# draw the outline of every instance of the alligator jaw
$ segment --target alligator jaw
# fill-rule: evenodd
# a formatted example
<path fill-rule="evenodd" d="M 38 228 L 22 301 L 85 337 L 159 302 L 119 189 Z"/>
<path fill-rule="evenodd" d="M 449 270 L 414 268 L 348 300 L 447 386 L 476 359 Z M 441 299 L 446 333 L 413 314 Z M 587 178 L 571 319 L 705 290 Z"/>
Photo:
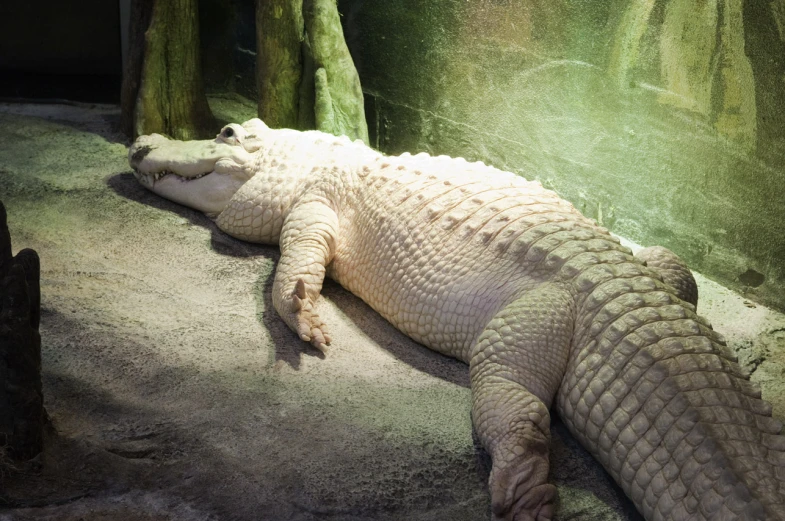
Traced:
<path fill-rule="evenodd" d="M 217 140 L 189 141 L 171 140 L 159 134 L 152 134 L 139 137 L 129 149 L 129 163 L 138 182 L 147 189 L 167 199 L 201 211 L 211 216 L 218 215 L 226 206 L 234 194 L 248 178 L 242 166 L 249 157 L 248 153 L 240 147 L 230 145 Z"/>
<path fill-rule="evenodd" d="M 181 182 L 185 183 L 202 178 L 215 172 L 213 171 L 204 173 L 189 177 L 182 176 L 172 171 L 164 171 L 152 173 L 148 173 L 142 172 L 137 169 L 133 169 L 133 173 L 136 179 L 147 188 L 152 188 L 155 184 L 157 182 L 166 177 L 171 176 Z"/>

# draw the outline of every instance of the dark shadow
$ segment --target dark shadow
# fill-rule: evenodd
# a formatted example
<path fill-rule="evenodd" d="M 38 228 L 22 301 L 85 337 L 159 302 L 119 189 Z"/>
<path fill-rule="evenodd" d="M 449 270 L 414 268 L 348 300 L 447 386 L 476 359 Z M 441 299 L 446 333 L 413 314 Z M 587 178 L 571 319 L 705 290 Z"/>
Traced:
<path fill-rule="evenodd" d="M 468 366 L 459 360 L 443 355 L 413 341 L 388 322 L 361 300 L 332 280 L 327 280 L 324 286 L 323 294 L 328 298 L 367 336 L 397 359 L 418 370 L 454 384 L 467 388 L 469 387 Z"/>
<path fill-rule="evenodd" d="M 279 256 L 277 247 L 250 243 L 233 238 L 219 229 L 212 219 L 198 211 L 168 200 L 151 192 L 138 183 L 131 172 L 110 175 L 105 181 L 108 187 L 119 196 L 163 211 L 174 213 L 192 225 L 203 227 L 211 232 L 211 246 L 216 252 L 227 256 L 241 258 L 260 256 L 273 257 L 276 262 Z"/>
<path fill-rule="evenodd" d="M 257 319 L 268 331 L 275 346 L 274 364 L 282 361 L 295 370 L 300 370 L 302 356 L 315 357 L 324 360 L 325 355 L 305 342 L 301 341 L 297 335 L 288 327 L 278 315 L 273 306 L 272 297 L 273 276 L 260 276 L 255 284 L 255 290 L 254 294 L 256 305 L 256 313 Z M 277 264 L 280 256 L 280 251 L 276 248 L 269 257 Z"/>
<path fill-rule="evenodd" d="M 107 177 L 105 181 L 108 187 L 118 195 L 127 199 L 161 210 L 171 212 L 186 220 L 191 224 L 204 227 L 214 232 L 219 232 L 214 223 L 202 213 L 170 201 L 151 192 L 138 183 L 130 171 L 126 173 L 116 174 Z"/>
<path fill-rule="evenodd" d="M 254 244 L 236 239 L 221 231 L 213 221 L 202 213 L 166 199 L 151 192 L 138 183 L 131 172 L 111 176 L 106 180 L 107 186 L 120 196 L 160 210 L 171 212 L 186 220 L 192 225 L 199 226 L 210 231 L 211 248 L 219 254 L 231 257 L 244 258 L 261 256 L 271 259 L 276 264 L 280 257 L 279 249 L 274 246 Z M 272 303 L 272 277 L 260 277 L 255 286 L 257 308 L 256 312 L 257 318 L 269 332 L 275 346 L 275 361 L 282 360 L 295 370 L 299 369 L 301 356 L 315 356 L 323 358 L 323 354 L 309 348 L 307 344 L 300 341 L 275 313 Z"/>

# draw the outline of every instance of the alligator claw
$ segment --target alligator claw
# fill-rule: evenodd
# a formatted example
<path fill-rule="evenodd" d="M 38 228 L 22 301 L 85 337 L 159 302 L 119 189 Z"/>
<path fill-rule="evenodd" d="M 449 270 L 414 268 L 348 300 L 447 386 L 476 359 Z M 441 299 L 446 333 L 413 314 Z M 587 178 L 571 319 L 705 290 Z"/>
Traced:
<path fill-rule="evenodd" d="M 511 453 L 507 462 L 503 456 L 494 458 L 494 463 L 489 482 L 492 503 L 493 521 L 551 521 L 554 514 L 557 491 L 555 486 L 546 482 L 548 473 L 548 461 L 534 449 L 538 447 L 547 454 L 548 448 L 547 444 L 532 444 L 522 456 L 513 457 Z"/>
<path fill-rule="evenodd" d="M 296 331 L 301 340 L 308 342 L 323 353 L 327 352 L 327 348 L 331 341 L 331 338 L 324 323 L 315 311 L 313 303 L 310 298 L 307 297 L 302 279 L 297 282 L 292 299 L 292 309 L 295 316 Z"/>

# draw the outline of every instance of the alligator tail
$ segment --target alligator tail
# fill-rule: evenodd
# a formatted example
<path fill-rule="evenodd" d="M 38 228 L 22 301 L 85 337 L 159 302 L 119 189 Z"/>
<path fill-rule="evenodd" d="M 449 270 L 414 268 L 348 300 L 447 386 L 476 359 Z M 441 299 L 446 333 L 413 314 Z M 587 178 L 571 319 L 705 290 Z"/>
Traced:
<path fill-rule="evenodd" d="M 780 435 L 781 423 L 771 417 L 771 407 L 760 399 L 760 390 L 745 377 L 719 334 L 653 272 L 630 258 L 628 262 L 596 264 L 581 271 L 573 280 L 579 299 L 570 361 L 557 398 L 557 411 L 573 434 L 600 461 L 633 501 L 647 520 L 785 520 L 785 437 Z"/>

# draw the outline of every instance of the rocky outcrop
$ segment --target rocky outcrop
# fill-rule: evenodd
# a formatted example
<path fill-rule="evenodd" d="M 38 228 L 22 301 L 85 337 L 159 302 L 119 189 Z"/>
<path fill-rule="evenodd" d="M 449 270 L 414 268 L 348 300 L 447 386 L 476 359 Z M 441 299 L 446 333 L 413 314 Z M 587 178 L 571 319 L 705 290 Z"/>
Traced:
<path fill-rule="evenodd" d="M 41 452 L 43 443 L 43 429 L 46 417 L 44 409 L 41 381 L 41 344 L 39 332 L 40 306 L 40 265 L 37 253 L 30 249 L 23 249 L 16 256 L 12 255 L 10 236 L 8 229 L 5 207 L 0 202 L 0 443 L 5 457 L 14 460 L 27 460 Z"/>

